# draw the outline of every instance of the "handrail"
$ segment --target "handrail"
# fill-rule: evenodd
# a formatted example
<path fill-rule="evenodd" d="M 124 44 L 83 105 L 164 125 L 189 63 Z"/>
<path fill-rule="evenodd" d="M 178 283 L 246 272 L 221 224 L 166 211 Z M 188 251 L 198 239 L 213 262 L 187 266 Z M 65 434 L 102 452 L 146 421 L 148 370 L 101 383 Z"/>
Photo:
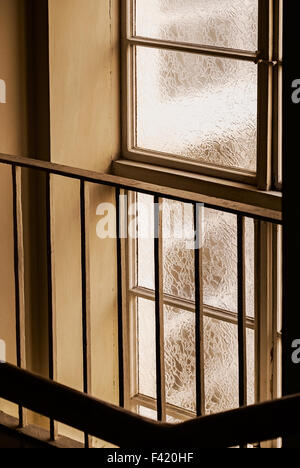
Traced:
<path fill-rule="evenodd" d="M 300 413 L 300 394 L 278 400 L 239 409 L 220 414 L 202 417 L 175 425 L 155 422 L 112 405 L 108 404 L 62 385 L 43 378 L 6 363 L 0 363 L 0 397 L 40 414 L 121 447 L 128 448 L 160 448 L 182 447 L 187 448 L 224 448 L 271 440 L 281 437 L 298 435 L 300 431 L 298 421 Z"/>
<path fill-rule="evenodd" d="M 264 202 L 264 206 L 253 206 L 246 203 L 238 202 L 233 202 L 229 200 L 201 194 L 185 190 L 180 190 L 173 188 L 155 184 L 103 173 L 81 169 L 50 162 L 40 160 L 2 154 L 0 152 L 0 164 L 5 164 L 18 167 L 41 171 L 46 173 L 97 184 L 109 186 L 131 191 L 136 191 L 143 193 L 179 201 L 184 202 L 193 202 L 204 203 L 207 208 L 215 209 L 234 214 L 238 214 L 269 222 L 280 224 L 282 223 L 282 212 L 278 209 L 281 202 L 280 198 L 275 197 L 276 201 L 276 209 L 271 209 L 268 205 L 270 194 L 263 192 Z"/>

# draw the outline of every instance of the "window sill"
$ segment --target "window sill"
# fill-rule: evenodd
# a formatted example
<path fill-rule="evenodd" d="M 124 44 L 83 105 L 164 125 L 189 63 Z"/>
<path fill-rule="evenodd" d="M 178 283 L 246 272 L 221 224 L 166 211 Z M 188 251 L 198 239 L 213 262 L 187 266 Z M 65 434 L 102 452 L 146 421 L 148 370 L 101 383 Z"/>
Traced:
<path fill-rule="evenodd" d="M 114 161 L 112 170 L 113 174 L 122 177 L 175 189 L 181 192 L 190 193 L 191 200 L 242 213 L 256 216 L 279 222 L 282 220 L 282 194 L 279 192 L 259 190 L 253 186 L 230 181 L 173 169 L 166 168 L 149 164 L 132 161 L 124 159 Z"/>

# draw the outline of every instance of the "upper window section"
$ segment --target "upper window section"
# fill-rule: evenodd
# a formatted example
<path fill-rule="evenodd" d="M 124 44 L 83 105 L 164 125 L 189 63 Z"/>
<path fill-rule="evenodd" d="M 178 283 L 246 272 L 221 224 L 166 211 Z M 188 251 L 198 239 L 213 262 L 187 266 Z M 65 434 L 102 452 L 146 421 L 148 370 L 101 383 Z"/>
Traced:
<path fill-rule="evenodd" d="M 136 0 L 136 36 L 176 42 L 181 42 L 253 51 L 258 50 L 258 0 L 142 0 Z"/>
<path fill-rule="evenodd" d="M 136 144 L 138 148 L 143 148 L 160 153 L 169 153 L 188 160 L 231 168 L 238 168 L 255 173 L 256 169 L 257 143 L 257 66 L 252 63 L 224 58 L 210 57 L 174 51 L 136 47 Z"/>
<path fill-rule="evenodd" d="M 280 190 L 279 177 L 281 158 L 282 42 L 282 0 L 124 0 L 123 7 L 124 16 L 122 49 L 123 91 L 123 157 L 136 161 L 256 186 L 260 190 Z"/>

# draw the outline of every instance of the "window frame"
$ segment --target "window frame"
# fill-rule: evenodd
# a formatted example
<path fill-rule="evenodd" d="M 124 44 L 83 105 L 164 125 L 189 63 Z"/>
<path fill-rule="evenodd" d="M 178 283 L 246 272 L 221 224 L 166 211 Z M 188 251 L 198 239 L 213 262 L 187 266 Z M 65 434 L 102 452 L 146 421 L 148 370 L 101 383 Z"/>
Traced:
<path fill-rule="evenodd" d="M 280 138 L 276 140 L 276 133 L 280 134 L 281 120 L 281 100 L 282 52 L 276 37 L 282 30 L 282 0 L 259 0 L 259 14 L 258 51 L 252 52 L 216 47 L 210 47 L 198 45 L 144 38 L 135 36 L 134 15 L 136 0 L 125 0 L 121 6 L 121 37 L 122 97 L 122 157 L 129 160 L 217 178 L 254 186 L 259 190 L 281 190 L 279 173 L 281 156 Z M 225 167 L 190 161 L 173 155 L 137 148 L 135 144 L 135 136 L 136 132 L 135 121 L 136 84 L 135 77 L 135 47 L 140 46 L 159 48 L 196 53 L 202 55 L 230 57 L 257 63 L 258 71 L 258 106 L 257 149 L 257 172 L 253 173 L 239 169 Z"/>
<path fill-rule="evenodd" d="M 214 196 L 217 201 L 216 206 L 224 206 L 237 203 L 236 211 L 239 211 L 238 202 L 246 204 L 245 216 L 258 215 L 273 208 L 272 219 L 280 223 L 281 211 L 275 217 L 277 196 L 281 197 L 282 137 L 282 46 L 283 0 L 259 0 L 259 37 L 258 52 L 253 53 L 234 50 L 215 47 L 206 47 L 134 37 L 133 12 L 135 0 L 126 0 L 121 2 L 122 26 L 121 38 L 122 44 L 121 61 L 122 73 L 122 159 L 114 164 L 114 170 L 117 175 L 123 176 L 150 183 L 155 179 L 163 180 L 162 184 L 191 192 L 191 201 L 196 195 L 212 198 L 212 193 L 206 188 L 207 183 L 215 187 Z M 168 49 L 211 55 L 217 54 L 239 54 L 239 58 L 256 61 L 258 69 L 258 129 L 257 174 L 250 174 L 245 171 L 213 166 L 182 160 L 176 156 L 138 149 L 134 146 L 135 122 L 135 90 L 136 85 L 133 72 L 135 65 L 134 48 L 138 45 L 155 48 L 160 47 Z M 256 331 L 255 351 L 256 355 L 256 403 L 281 396 L 280 360 L 281 344 L 282 280 L 281 226 L 262 220 L 255 220 L 255 227 L 255 321 L 251 325 Z M 131 390 L 136 388 L 136 333 L 135 312 L 132 298 L 140 297 L 153 300 L 154 293 L 138 288 L 131 288 L 137 247 L 129 239 L 122 239 L 123 261 L 123 291 L 125 307 L 123 311 L 123 336 L 125 345 L 124 368 L 125 408 L 136 411 L 140 405 L 152 411 L 156 408 L 156 400 L 138 394 Z M 166 410 L 169 415 L 184 420 L 195 415 L 166 403 Z M 207 307 L 205 312 L 219 319 L 231 319 L 218 311 L 209 311 Z M 174 302 L 174 298 L 166 298 L 170 305 L 184 308 L 184 303 Z M 267 197 L 265 206 L 260 208 L 262 195 Z M 263 444 L 267 447 L 278 447 L 277 442 Z"/>

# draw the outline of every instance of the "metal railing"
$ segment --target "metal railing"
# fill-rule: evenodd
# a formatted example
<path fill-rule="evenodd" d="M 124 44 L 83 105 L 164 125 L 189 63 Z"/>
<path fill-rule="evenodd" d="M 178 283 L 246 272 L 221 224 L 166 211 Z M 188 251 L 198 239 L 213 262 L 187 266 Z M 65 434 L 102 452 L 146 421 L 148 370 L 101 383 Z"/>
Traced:
<path fill-rule="evenodd" d="M 2 364 L 0 370 L 0 396 L 20 405 L 19 414 L 20 427 L 25 426 L 23 406 L 51 418 L 50 430 L 51 440 L 56 438 L 55 421 L 60 421 L 85 431 L 85 444 L 88 448 L 90 434 L 124 446 L 131 441 L 126 434 L 129 423 L 133 427 L 135 436 L 131 440 L 144 442 L 160 442 L 167 445 L 179 440 L 182 445 L 193 442 L 196 446 L 204 445 L 212 440 L 225 446 L 274 438 L 288 432 L 286 414 L 291 414 L 293 403 L 299 409 L 299 397 L 252 408 L 183 423 L 177 427 L 155 424 L 116 408 L 111 407 L 58 385 L 50 383 L 7 365 Z M 53 273 L 53 230 L 51 214 L 51 175 L 80 181 L 81 245 L 83 356 L 83 391 L 89 395 L 91 388 L 90 323 L 90 309 L 86 225 L 87 221 L 86 184 L 91 183 L 114 188 L 116 197 L 117 231 L 116 235 L 117 249 L 118 284 L 119 376 L 120 407 L 124 407 L 124 392 L 123 293 L 121 264 L 122 258 L 120 196 L 122 190 L 152 195 L 157 208 L 163 198 L 194 204 L 195 232 L 199 230 L 198 206 L 201 196 L 141 182 L 31 159 L 0 155 L 0 164 L 11 165 L 13 186 L 13 206 L 16 320 L 17 366 L 26 370 L 25 329 L 24 254 L 23 239 L 21 169 L 25 168 L 46 173 L 47 264 L 48 270 L 49 357 L 49 380 L 56 380 L 55 365 L 56 358 L 54 302 L 53 297 L 54 280 Z M 243 213 L 225 206 L 209 203 L 206 197 L 204 207 L 237 215 L 238 263 L 238 343 L 239 365 L 239 403 L 242 408 L 247 402 L 246 320 L 245 261 L 245 217 L 277 224 L 281 224 L 280 220 L 249 213 Z M 163 291 L 161 287 L 162 265 L 162 239 L 158 234 L 155 238 L 154 260 L 155 270 L 156 350 L 157 411 L 159 421 L 165 421 L 165 392 L 162 347 Z M 197 416 L 203 416 L 204 397 L 203 315 L 203 294 L 199 268 L 201 260 L 201 248 L 195 241 L 195 266 L 196 360 Z M 155 224 L 155 234 L 160 232 L 160 211 L 156 209 Z M 282 416 L 278 420 L 271 415 L 273 410 L 279 411 Z M 83 410 L 74 410 L 77 399 Z M 255 417 L 259 417 L 260 425 L 255 424 L 256 433 L 254 429 Z M 110 420 L 114 421 L 114 431 L 110 430 Z M 246 430 L 249 424 L 249 417 L 254 426 Z M 62 399 L 56 409 L 57 397 Z M 228 433 L 228 426 L 233 427 L 233 431 Z M 266 419 L 266 415 L 272 419 L 272 424 Z M 46 404 L 48 397 L 52 404 Z"/>

